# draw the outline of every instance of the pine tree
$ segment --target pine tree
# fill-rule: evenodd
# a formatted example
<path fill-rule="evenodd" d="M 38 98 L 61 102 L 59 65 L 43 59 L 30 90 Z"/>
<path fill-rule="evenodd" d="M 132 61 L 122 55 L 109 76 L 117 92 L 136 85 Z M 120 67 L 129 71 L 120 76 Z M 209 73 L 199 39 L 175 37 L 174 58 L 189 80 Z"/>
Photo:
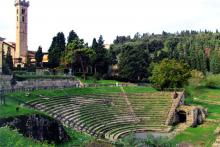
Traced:
<path fill-rule="evenodd" d="M 103 36 L 101 34 L 98 40 L 98 45 L 97 49 L 100 50 L 104 49 L 104 43 Z"/>
<path fill-rule="evenodd" d="M 13 71 L 13 59 L 11 54 L 11 50 L 10 47 L 9 47 L 6 54 L 5 62 L 11 71 L 12 69 Z"/>
<path fill-rule="evenodd" d="M 57 36 L 54 37 L 50 47 L 48 51 L 49 65 L 53 68 L 55 68 L 59 66 L 60 65 L 61 57 L 63 53 L 65 50 L 65 37 L 63 33 L 61 32 L 60 31 L 57 35 Z"/>
<path fill-rule="evenodd" d="M 73 41 L 74 40 L 78 40 L 79 38 L 77 34 L 74 30 L 71 30 L 69 33 L 67 44 L 67 45 Z"/>
<path fill-rule="evenodd" d="M 142 45 L 138 45 L 134 43 L 128 43 L 130 44 L 126 44 L 121 48 L 123 48 L 119 59 L 119 75 L 124 79 L 131 81 L 140 81 L 146 79 L 148 76 L 149 58 L 149 54 L 147 49 L 141 48 L 139 47 Z"/>
<path fill-rule="evenodd" d="M 206 60 L 207 62 L 205 54 L 203 50 L 200 50 L 198 53 L 198 57 L 199 61 L 198 59 L 199 63 L 198 62 L 199 66 L 199 69 L 197 70 L 203 71 L 201 72 L 206 73 L 207 69 L 206 64 Z"/>
<path fill-rule="evenodd" d="M 220 51 L 218 50 L 216 50 L 212 52 L 210 59 L 210 71 L 214 74 L 219 74 L 220 72 Z"/>
<path fill-rule="evenodd" d="M 43 59 L 44 53 L 43 55 L 42 48 L 43 47 L 39 46 L 37 51 L 35 55 L 36 63 L 38 67 L 41 63 Z"/>
<path fill-rule="evenodd" d="M 91 48 L 95 50 L 97 50 L 98 46 L 98 44 L 96 40 L 96 38 L 94 38 L 92 44 Z"/>
<path fill-rule="evenodd" d="M 104 47 L 104 41 L 102 36 L 101 34 L 96 45 L 95 41 L 96 40 L 92 40 L 95 42 L 94 43 L 92 48 L 95 50 L 96 56 L 96 57 L 94 65 L 95 75 L 97 72 L 102 75 L 106 73 L 107 73 L 109 62 L 108 53 L 106 49 Z"/>

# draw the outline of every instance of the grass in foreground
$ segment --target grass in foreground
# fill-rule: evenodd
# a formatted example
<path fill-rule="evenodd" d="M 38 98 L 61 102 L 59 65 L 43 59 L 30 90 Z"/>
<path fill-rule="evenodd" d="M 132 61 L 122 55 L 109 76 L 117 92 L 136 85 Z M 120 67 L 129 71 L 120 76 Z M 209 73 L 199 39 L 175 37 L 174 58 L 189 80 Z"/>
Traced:
<path fill-rule="evenodd" d="M 215 137 L 214 132 L 218 125 L 217 123 L 213 123 L 207 122 L 195 128 L 188 128 L 184 131 L 179 134 L 173 139 L 170 141 L 175 144 L 176 144 L 185 142 L 190 143 L 196 146 L 207 147 L 211 147 L 214 141 L 215 141 L 216 135 Z"/>
<path fill-rule="evenodd" d="M 43 147 L 52 147 L 55 145 L 50 145 L 45 142 L 43 143 L 32 140 L 34 139 L 27 138 L 17 132 L 17 130 L 11 130 L 11 129 L 7 127 L 3 127 L 1 128 L 0 129 L 0 147 L 22 147 L 26 146 Z"/>
<path fill-rule="evenodd" d="M 46 142 L 42 142 L 34 140 L 30 138 L 25 137 L 17 132 L 17 130 L 11 130 L 11 129 L 7 127 L 4 127 L 0 128 L 0 147 L 27 147 L 25 146 L 34 147 L 72 147 L 79 147 L 94 139 L 88 135 L 77 132 L 71 129 L 66 129 L 68 134 L 70 137 L 70 141 L 66 143 L 58 145 L 53 144 L 49 144 Z"/>

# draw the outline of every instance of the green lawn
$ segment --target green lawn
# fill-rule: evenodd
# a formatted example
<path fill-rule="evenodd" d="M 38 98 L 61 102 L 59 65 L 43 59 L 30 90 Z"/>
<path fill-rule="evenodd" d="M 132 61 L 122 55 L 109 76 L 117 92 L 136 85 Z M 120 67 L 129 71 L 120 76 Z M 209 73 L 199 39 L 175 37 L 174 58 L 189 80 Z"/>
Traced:
<path fill-rule="evenodd" d="M 102 80 L 97 80 L 93 77 L 90 76 L 86 78 L 88 79 L 84 80 L 83 78 L 79 77 L 76 78 L 79 79 L 81 82 L 89 84 L 94 84 L 92 83 L 101 84 L 113 84 L 120 83 L 118 84 L 124 83 L 126 82 L 121 82 L 114 80 L 108 80 L 100 79 Z"/>
<path fill-rule="evenodd" d="M 127 87 L 123 87 L 126 93 L 139 93 L 152 92 L 156 92 L 157 90 L 152 87 L 148 86 L 150 87 L 138 86 L 129 86 Z"/>
<path fill-rule="evenodd" d="M 179 143 L 186 142 L 193 144 L 200 147 L 211 147 L 214 141 L 215 141 L 216 135 L 215 137 L 214 132 L 218 124 L 214 123 L 212 123 L 206 122 L 206 123 L 199 126 L 195 128 L 188 128 L 184 131 L 176 136 L 171 142 L 173 142 L 175 144 Z"/>

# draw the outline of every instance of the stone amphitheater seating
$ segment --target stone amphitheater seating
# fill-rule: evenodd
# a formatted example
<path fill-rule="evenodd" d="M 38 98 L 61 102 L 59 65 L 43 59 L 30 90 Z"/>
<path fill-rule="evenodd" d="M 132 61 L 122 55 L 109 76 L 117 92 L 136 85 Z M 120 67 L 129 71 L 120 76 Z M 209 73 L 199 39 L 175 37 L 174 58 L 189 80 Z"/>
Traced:
<path fill-rule="evenodd" d="M 121 93 L 90 94 L 86 95 L 78 95 L 71 97 L 62 97 L 43 99 L 41 98 L 28 102 L 27 105 L 34 108 L 39 110 L 45 112 L 51 116 L 61 121 L 65 125 L 73 128 L 79 131 L 83 131 L 100 138 L 105 138 L 109 140 L 114 141 L 123 136 L 131 132 L 148 131 L 163 131 L 169 128 L 165 124 L 167 117 L 172 105 L 172 96 L 171 92 L 151 92 L 147 93 L 131 93 L 127 94 L 128 99 L 133 110 L 135 115 L 132 115 L 128 107 L 126 102 Z"/>

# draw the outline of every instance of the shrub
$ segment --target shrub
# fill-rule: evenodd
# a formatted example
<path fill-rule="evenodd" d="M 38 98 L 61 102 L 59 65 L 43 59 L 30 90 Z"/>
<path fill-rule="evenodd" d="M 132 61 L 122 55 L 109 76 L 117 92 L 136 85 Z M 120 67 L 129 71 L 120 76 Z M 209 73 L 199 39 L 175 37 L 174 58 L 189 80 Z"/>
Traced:
<path fill-rule="evenodd" d="M 191 78 L 189 80 L 189 84 L 194 87 L 198 87 L 201 86 L 203 81 L 204 81 L 205 77 L 203 73 L 203 72 L 196 70 L 192 70 L 191 73 Z"/>
<path fill-rule="evenodd" d="M 159 63 L 154 65 L 152 73 L 152 76 L 149 78 L 152 83 L 157 87 L 163 90 L 165 88 L 182 88 L 186 83 L 187 85 L 188 80 L 190 77 L 191 76 L 189 67 L 185 64 L 181 62 L 179 62 L 174 59 L 164 59 Z"/>
<path fill-rule="evenodd" d="M 220 88 L 220 74 L 216 75 L 211 74 L 206 77 L 205 86 L 211 88 Z"/>

